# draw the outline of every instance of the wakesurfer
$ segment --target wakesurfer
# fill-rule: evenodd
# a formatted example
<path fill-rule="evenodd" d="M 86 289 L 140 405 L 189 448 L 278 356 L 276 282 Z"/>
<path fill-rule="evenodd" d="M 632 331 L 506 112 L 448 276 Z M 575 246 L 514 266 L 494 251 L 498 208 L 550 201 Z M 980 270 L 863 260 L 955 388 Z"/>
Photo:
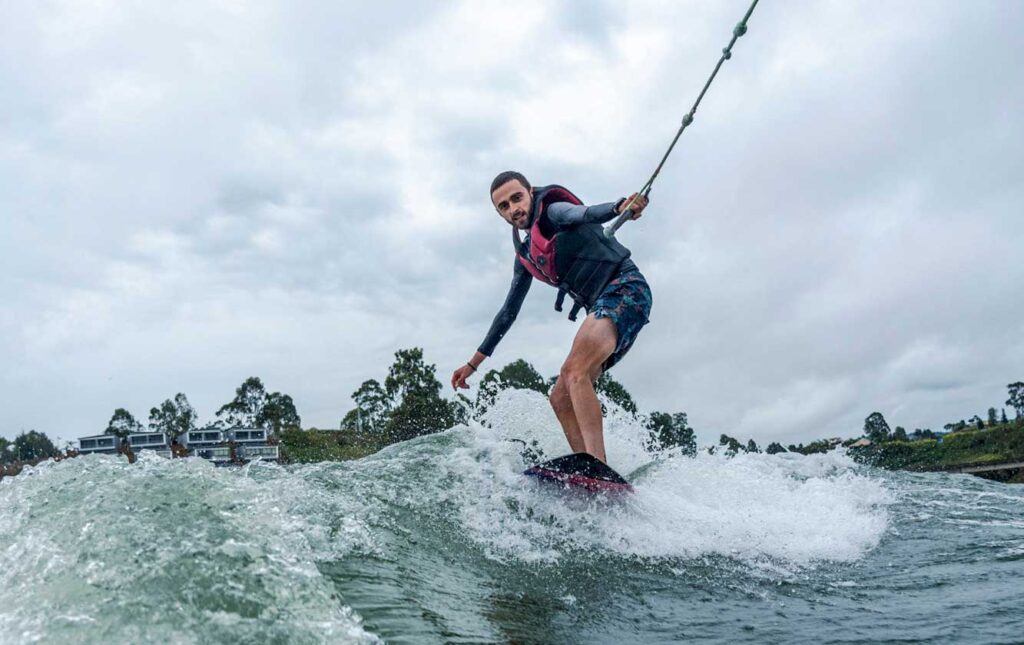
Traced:
<path fill-rule="evenodd" d="M 615 239 L 604 235 L 602 225 L 629 209 L 638 220 L 649 200 L 639 193 L 613 202 L 587 206 L 566 188 L 555 185 L 534 188 L 522 174 L 508 170 L 497 175 L 491 185 L 490 198 L 499 215 L 512 226 L 516 256 L 510 289 L 482 344 L 468 362 L 454 371 L 451 382 L 454 389 L 470 387 L 465 380 L 478 370 L 513 324 L 534 278 L 560 289 L 555 308 L 560 311 L 563 298 L 568 294 L 574 302 L 570 320 L 581 307 L 587 311 L 548 399 L 574 453 L 584 452 L 606 462 L 601 406 L 593 386 L 597 379 L 626 355 L 649 316 L 652 304 L 651 289 L 630 256 L 630 251 Z M 525 240 L 520 240 L 520 231 L 527 231 Z"/>

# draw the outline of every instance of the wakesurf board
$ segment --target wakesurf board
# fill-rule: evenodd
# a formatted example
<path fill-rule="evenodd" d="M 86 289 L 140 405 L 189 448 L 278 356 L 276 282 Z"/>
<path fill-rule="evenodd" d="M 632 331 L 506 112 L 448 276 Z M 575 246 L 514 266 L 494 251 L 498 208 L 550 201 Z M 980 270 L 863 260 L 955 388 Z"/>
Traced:
<path fill-rule="evenodd" d="M 523 474 L 545 482 L 560 484 L 567 488 L 581 489 L 592 492 L 633 492 L 633 487 L 611 467 L 588 453 L 573 453 L 538 464 L 527 469 Z"/>

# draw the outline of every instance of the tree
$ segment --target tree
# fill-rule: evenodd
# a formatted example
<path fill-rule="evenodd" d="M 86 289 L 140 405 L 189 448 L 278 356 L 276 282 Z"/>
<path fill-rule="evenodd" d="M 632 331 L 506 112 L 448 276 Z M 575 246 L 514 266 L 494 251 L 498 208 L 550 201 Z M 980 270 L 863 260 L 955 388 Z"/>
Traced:
<path fill-rule="evenodd" d="M 968 421 L 973 425 L 979 430 L 984 429 L 984 421 L 977 415 L 975 415 Z"/>
<path fill-rule="evenodd" d="M 547 395 L 550 388 L 547 382 L 531 364 L 522 359 L 518 359 L 499 370 L 491 370 L 486 373 L 480 382 L 477 394 L 476 405 L 477 414 L 482 415 L 494 402 L 499 392 L 508 389 L 532 390 Z"/>
<path fill-rule="evenodd" d="M 726 453 L 732 455 L 745 450 L 742 444 L 734 438 L 724 434 L 722 434 L 719 441 L 719 445 L 727 447 Z"/>
<path fill-rule="evenodd" d="M 10 441 L 0 436 L 0 465 L 7 464 L 14 460 L 13 446 Z"/>
<path fill-rule="evenodd" d="M 395 442 L 407 440 L 420 436 L 445 430 L 455 425 L 456 415 L 451 404 L 438 395 L 433 396 L 407 395 L 393 411 L 388 420 L 385 433 L 390 441 Z"/>
<path fill-rule="evenodd" d="M 901 426 L 897 426 L 893 432 L 892 439 L 896 441 L 908 441 L 907 431 Z"/>
<path fill-rule="evenodd" d="M 351 396 L 357 407 L 348 413 L 342 423 L 343 428 L 359 431 L 381 431 L 385 425 L 392 406 L 392 401 L 379 382 L 373 378 L 363 382 L 360 386 Z"/>
<path fill-rule="evenodd" d="M 384 389 L 390 399 L 399 401 L 389 416 L 385 431 L 391 441 L 401 441 L 447 429 L 455 424 L 455 405 L 440 397 L 442 386 L 435 376 L 437 366 L 425 364 L 421 347 L 398 351 L 384 384 Z"/>
<path fill-rule="evenodd" d="M 595 392 L 600 395 L 602 394 L 625 411 L 631 414 L 635 417 L 637 413 L 638 409 L 636 404 L 626 389 L 611 376 L 608 372 L 604 372 L 597 380 L 594 385 Z"/>
<path fill-rule="evenodd" d="M 216 417 L 221 420 L 229 427 L 238 427 L 247 428 L 260 427 L 257 421 L 266 403 L 267 392 L 260 378 L 256 377 L 248 377 L 236 390 L 234 399 L 220 408 L 216 413 Z"/>
<path fill-rule="evenodd" d="M 143 428 L 142 424 L 135 419 L 132 414 L 125 409 L 121 408 L 117 408 L 114 412 L 109 422 L 104 434 L 111 434 L 124 438 L 133 433 L 142 432 Z"/>
<path fill-rule="evenodd" d="M 1007 424 L 1008 420 L 1006 415 L 1005 408 L 1001 408 L 1001 414 L 1000 423 L 1003 424 Z"/>
<path fill-rule="evenodd" d="M 997 425 L 998 421 L 996 409 L 994 407 L 990 407 L 987 412 L 987 424 L 989 427 L 993 427 Z"/>
<path fill-rule="evenodd" d="M 928 429 L 915 429 L 913 433 L 910 434 L 910 440 L 935 439 L 936 437 L 935 433 L 932 430 Z"/>
<path fill-rule="evenodd" d="M 273 392 L 266 395 L 264 405 L 255 418 L 255 427 L 271 429 L 275 434 L 286 428 L 301 428 L 301 420 L 291 396 L 277 392 Z"/>
<path fill-rule="evenodd" d="M 13 446 L 14 456 L 16 460 L 25 461 L 47 458 L 57 456 L 60 452 L 48 437 L 43 433 L 32 430 L 33 431 L 23 432 L 14 439 Z"/>
<path fill-rule="evenodd" d="M 865 419 L 864 426 L 864 434 L 874 443 L 879 443 L 888 440 L 890 435 L 890 428 L 883 416 L 880 412 L 873 412 Z"/>
<path fill-rule="evenodd" d="M 195 429 L 196 425 L 197 414 L 183 393 L 178 393 L 173 400 L 169 399 L 164 401 L 160 406 L 151 409 L 149 419 L 149 429 L 154 432 L 166 433 L 173 441 L 185 433 Z"/>
<path fill-rule="evenodd" d="M 1014 408 L 1016 412 L 1017 418 L 1024 417 L 1024 382 L 1019 381 L 1007 385 L 1009 396 L 1005 404 Z"/>
<path fill-rule="evenodd" d="M 453 408 L 455 425 L 464 425 L 468 424 L 470 418 L 474 408 L 473 403 L 464 393 L 457 393 Z"/>
<path fill-rule="evenodd" d="M 692 456 L 696 454 L 696 443 L 693 429 L 689 426 L 686 412 L 671 414 L 656 411 L 649 415 L 646 425 L 648 429 L 651 446 L 655 449 L 681 448 L 681 453 Z"/>
<path fill-rule="evenodd" d="M 268 392 L 259 377 L 249 377 L 236 389 L 234 399 L 220 408 L 216 414 L 218 418 L 217 426 L 223 425 L 236 428 L 264 428 L 276 433 L 285 428 L 301 428 L 301 419 L 290 396 L 279 392 Z"/>
<path fill-rule="evenodd" d="M 428 395 L 441 387 L 435 376 L 436 367 L 425 363 L 421 347 L 396 351 L 394 361 L 390 368 L 384 384 L 384 388 L 387 395 L 392 401 L 400 401 L 410 395 Z"/>
<path fill-rule="evenodd" d="M 751 438 L 749 439 L 745 450 L 749 453 L 760 453 L 761 451 L 755 441 Z"/>
<path fill-rule="evenodd" d="M 765 452 L 770 455 L 787 452 L 785 448 L 781 444 L 777 442 L 770 443 Z"/>

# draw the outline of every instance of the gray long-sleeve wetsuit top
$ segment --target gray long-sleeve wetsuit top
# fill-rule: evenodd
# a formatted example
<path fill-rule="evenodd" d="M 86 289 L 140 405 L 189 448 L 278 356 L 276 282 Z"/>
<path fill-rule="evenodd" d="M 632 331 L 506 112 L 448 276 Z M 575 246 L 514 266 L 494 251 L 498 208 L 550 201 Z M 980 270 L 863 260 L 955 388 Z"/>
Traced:
<path fill-rule="evenodd" d="M 490 356 L 500 341 L 510 328 L 517 316 L 534 278 L 516 257 L 514 264 L 513 277 L 507 296 L 478 351 L 486 356 Z M 556 202 L 548 205 L 541 216 L 550 224 L 553 232 L 560 232 L 584 223 L 604 223 L 611 220 L 618 214 L 615 209 L 617 202 L 589 206 L 572 204 L 568 202 Z M 620 272 L 636 267 L 631 259 L 627 258 L 620 267 Z"/>

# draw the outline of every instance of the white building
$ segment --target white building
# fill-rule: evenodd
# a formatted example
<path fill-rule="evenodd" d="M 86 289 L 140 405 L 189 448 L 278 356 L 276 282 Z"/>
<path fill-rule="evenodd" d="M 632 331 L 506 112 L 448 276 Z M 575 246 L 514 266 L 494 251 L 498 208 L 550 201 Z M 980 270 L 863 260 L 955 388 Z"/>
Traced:
<path fill-rule="evenodd" d="M 121 438 L 115 435 L 107 434 L 103 434 L 83 437 L 78 440 L 79 444 L 79 454 L 101 453 L 106 454 L 116 454 L 121 446 Z"/>
<path fill-rule="evenodd" d="M 224 430 L 215 428 L 206 428 L 189 431 L 178 438 L 180 446 L 187 449 L 188 455 L 203 458 L 218 464 L 238 463 L 258 459 L 275 461 L 280 459 L 280 446 L 268 444 L 270 432 L 263 428 L 236 428 Z M 79 438 L 79 452 L 83 454 L 96 453 L 116 454 L 125 442 L 135 454 L 141 450 L 152 450 L 162 456 L 170 458 L 172 454 L 172 443 L 166 433 L 154 432 L 131 433 L 126 439 L 106 434 Z M 233 460 L 231 443 L 235 444 Z"/>

